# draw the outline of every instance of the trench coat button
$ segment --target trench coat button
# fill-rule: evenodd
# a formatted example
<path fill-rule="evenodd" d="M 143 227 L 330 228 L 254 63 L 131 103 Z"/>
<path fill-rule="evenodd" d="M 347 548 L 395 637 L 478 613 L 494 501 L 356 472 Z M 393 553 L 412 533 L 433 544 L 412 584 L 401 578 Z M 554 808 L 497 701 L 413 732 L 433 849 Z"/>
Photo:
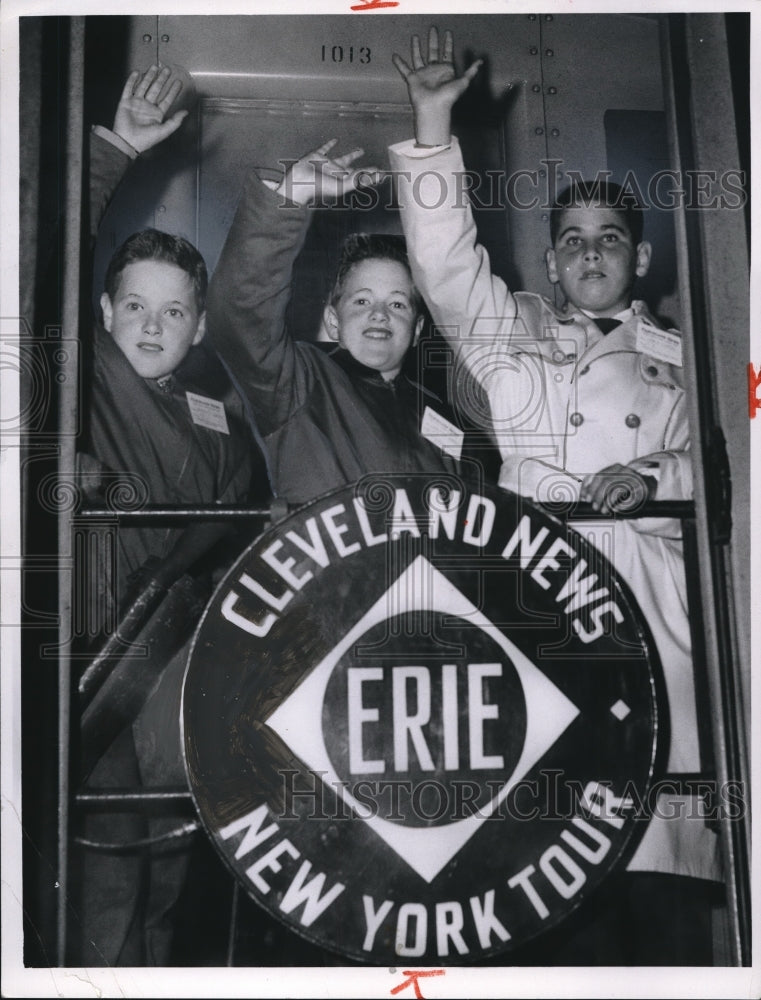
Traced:
<path fill-rule="evenodd" d="M 652 377 L 658 376 L 658 368 L 653 365 L 648 365 L 646 368 L 646 373 Z"/>
<path fill-rule="evenodd" d="M 626 426 L 630 428 L 636 428 L 640 426 L 641 420 L 637 414 L 631 413 L 625 417 L 625 422 Z"/>
<path fill-rule="evenodd" d="M 566 356 L 563 351 L 558 349 L 552 352 L 552 358 L 555 362 L 560 363 L 564 362 L 566 360 Z"/>
<path fill-rule="evenodd" d="M 569 420 L 570 424 L 575 427 L 579 426 L 583 423 L 584 419 L 583 415 L 579 412 L 575 412 L 570 415 Z"/>

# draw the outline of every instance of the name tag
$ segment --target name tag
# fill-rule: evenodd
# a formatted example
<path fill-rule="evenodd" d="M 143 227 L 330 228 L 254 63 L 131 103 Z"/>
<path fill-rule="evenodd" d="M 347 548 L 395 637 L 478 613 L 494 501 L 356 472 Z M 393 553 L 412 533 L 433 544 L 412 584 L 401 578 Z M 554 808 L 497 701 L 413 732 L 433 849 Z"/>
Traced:
<path fill-rule="evenodd" d="M 636 344 L 638 351 L 677 367 L 682 367 L 682 345 L 681 336 L 671 332 L 658 329 L 643 319 L 639 318 L 637 327 Z"/>
<path fill-rule="evenodd" d="M 445 418 L 430 407 L 426 405 L 421 424 L 421 434 L 443 451 L 460 460 L 464 438 L 464 432 L 451 423 Z"/>
<path fill-rule="evenodd" d="M 186 390 L 186 397 L 193 422 L 197 425 L 229 435 L 229 431 L 224 404 L 220 401 L 191 392 Z"/>

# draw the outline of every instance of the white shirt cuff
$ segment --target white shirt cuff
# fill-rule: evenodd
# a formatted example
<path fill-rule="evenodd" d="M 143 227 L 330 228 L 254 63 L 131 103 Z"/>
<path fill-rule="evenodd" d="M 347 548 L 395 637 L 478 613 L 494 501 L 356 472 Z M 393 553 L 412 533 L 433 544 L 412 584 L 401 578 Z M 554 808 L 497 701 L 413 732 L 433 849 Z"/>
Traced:
<path fill-rule="evenodd" d="M 132 159 L 136 159 L 140 153 L 132 146 L 116 133 L 109 129 L 101 125 L 93 125 L 92 131 L 108 142 L 115 146 Z"/>
<path fill-rule="evenodd" d="M 423 159 L 434 156 L 439 153 L 447 149 L 451 148 L 452 143 L 444 144 L 433 146 L 419 146 L 414 139 L 409 139 L 393 145 L 389 147 L 392 152 L 408 157 L 416 159 Z"/>

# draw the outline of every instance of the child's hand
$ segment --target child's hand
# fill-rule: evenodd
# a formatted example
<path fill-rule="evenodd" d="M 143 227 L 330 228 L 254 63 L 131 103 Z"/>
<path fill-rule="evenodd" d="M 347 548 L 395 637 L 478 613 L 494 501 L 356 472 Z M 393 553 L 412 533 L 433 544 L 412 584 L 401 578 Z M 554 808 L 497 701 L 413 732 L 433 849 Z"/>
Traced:
<path fill-rule="evenodd" d="M 654 497 L 657 489 L 657 481 L 652 477 L 643 475 L 629 466 L 618 464 L 614 464 L 586 477 L 582 483 L 580 499 L 591 504 L 594 509 L 606 515 L 616 512 L 632 512 Z"/>
<path fill-rule="evenodd" d="M 360 148 L 335 159 L 328 158 L 326 154 L 336 145 L 337 139 L 331 139 L 317 149 L 298 160 L 287 171 L 276 191 L 287 199 L 301 205 L 332 203 L 337 201 L 345 194 L 359 187 L 377 184 L 384 177 L 384 172 L 373 166 L 350 170 L 349 165 L 362 156 L 364 151 Z"/>
<path fill-rule="evenodd" d="M 133 71 L 126 81 L 115 116 L 113 131 L 140 153 L 145 151 L 162 141 L 178 129 L 188 112 L 183 109 L 164 122 L 164 117 L 182 89 L 182 83 L 175 79 L 167 89 L 166 85 L 170 75 L 170 68 L 153 65 L 141 76 L 139 71 Z"/>
<path fill-rule="evenodd" d="M 439 55 L 439 41 L 437 28 L 433 27 L 429 31 L 427 64 L 422 55 L 419 37 L 413 34 L 411 45 L 412 68 L 397 54 L 392 55 L 392 61 L 407 83 L 410 100 L 414 110 L 416 138 L 419 143 L 425 145 L 444 145 L 450 143 L 450 123 L 452 106 L 465 91 L 481 65 L 482 60 L 477 60 L 458 78 L 453 67 L 453 43 L 451 31 L 445 31 L 443 52 Z"/>

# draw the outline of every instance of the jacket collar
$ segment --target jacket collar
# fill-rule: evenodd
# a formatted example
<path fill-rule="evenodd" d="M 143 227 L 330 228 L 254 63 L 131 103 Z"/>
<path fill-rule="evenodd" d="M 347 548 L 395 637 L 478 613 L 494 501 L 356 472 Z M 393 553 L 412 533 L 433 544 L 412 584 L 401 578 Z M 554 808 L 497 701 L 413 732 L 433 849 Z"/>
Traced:
<path fill-rule="evenodd" d="M 353 378 L 359 377 L 367 381 L 377 384 L 396 388 L 402 383 L 406 384 L 410 381 L 401 371 L 392 379 L 384 379 L 380 372 L 359 362 L 348 350 L 335 344 L 322 342 L 318 342 L 313 345 L 322 350 L 345 371 Z"/>

